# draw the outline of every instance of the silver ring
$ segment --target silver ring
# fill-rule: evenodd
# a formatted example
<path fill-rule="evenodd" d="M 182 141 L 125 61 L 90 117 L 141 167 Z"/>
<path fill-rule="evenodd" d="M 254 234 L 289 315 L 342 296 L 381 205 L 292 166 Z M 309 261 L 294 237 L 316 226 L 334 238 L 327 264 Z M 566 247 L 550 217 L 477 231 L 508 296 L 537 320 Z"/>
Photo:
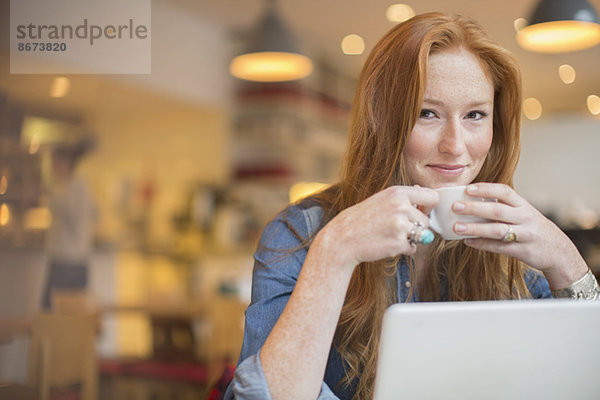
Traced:
<path fill-rule="evenodd" d="M 516 233 L 514 232 L 511 224 L 504 224 L 507 226 L 507 230 L 504 236 L 501 240 L 504 242 L 516 242 L 518 239 Z"/>
<path fill-rule="evenodd" d="M 413 227 L 410 232 L 408 236 L 408 241 L 413 248 L 419 244 L 428 244 L 432 242 L 434 237 L 433 232 L 425 227 L 422 222 L 414 222 Z"/>

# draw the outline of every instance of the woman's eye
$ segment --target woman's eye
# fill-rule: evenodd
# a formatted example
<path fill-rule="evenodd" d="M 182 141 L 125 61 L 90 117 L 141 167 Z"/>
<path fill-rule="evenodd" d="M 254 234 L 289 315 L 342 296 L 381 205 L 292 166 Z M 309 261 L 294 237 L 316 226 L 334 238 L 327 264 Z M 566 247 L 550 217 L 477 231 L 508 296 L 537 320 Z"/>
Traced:
<path fill-rule="evenodd" d="M 420 118 L 429 119 L 435 117 L 435 113 L 433 111 L 424 109 L 425 110 L 421 110 L 420 114 Z"/>
<path fill-rule="evenodd" d="M 479 120 L 487 116 L 487 113 L 485 113 L 481 111 L 472 111 L 467 114 L 467 119 Z"/>

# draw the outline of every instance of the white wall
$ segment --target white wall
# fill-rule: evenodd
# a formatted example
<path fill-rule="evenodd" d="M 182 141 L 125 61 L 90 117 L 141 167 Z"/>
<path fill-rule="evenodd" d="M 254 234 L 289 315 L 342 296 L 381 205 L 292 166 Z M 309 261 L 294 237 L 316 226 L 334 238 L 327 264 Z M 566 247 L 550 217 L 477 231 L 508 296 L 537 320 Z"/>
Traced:
<path fill-rule="evenodd" d="M 560 216 L 573 211 L 573 208 L 584 206 L 600 213 L 600 118 L 594 118 L 590 115 L 563 114 L 554 116 L 543 117 L 536 121 L 524 121 L 522 128 L 522 150 L 520 162 L 515 177 L 515 186 L 519 193 L 545 211 L 552 211 Z"/>
<path fill-rule="evenodd" d="M 207 19 L 201 19 L 189 13 L 166 0 L 152 0 L 152 75 L 136 75 L 122 76 L 125 80 L 138 82 L 154 89 L 193 103 L 214 106 L 226 106 L 230 100 L 230 88 L 233 81 L 228 72 L 229 57 L 231 53 L 231 46 L 227 31 L 222 27 Z"/>

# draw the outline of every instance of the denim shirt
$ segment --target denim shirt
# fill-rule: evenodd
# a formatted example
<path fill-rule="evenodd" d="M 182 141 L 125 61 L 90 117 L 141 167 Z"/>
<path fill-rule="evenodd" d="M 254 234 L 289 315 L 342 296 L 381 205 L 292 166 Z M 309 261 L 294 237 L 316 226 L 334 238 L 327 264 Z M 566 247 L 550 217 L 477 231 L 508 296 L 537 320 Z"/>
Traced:
<path fill-rule="evenodd" d="M 245 325 L 243 345 L 234 377 L 224 396 L 225 400 L 238 399 L 271 399 L 260 361 L 260 350 L 269 334 L 282 312 L 293 290 L 308 251 L 307 247 L 301 247 L 302 238 L 307 238 L 319 228 L 322 216 L 322 209 L 312 201 L 305 201 L 287 208 L 274 218 L 264 229 L 256 253 L 253 273 L 251 302 L 245 313 Z M 356 388 L 356 381 L 348 387 L 338 383 L 345 377 L 343 360 L 335 347 L 331 346 L 319 400 L 332 399 L 351 400 Z M 529 269 L 525 275 L 525 281 L 533 298 L 552 298 L 548 283 L 541 273 Z M 398 302 L 406 302 L 411 287 L 409 266 L 402 260 L 398 266 L 396 276 Z M 418 293 L 414 293 L 410 301 L 418 301 Z M 287 226 L 286 218 L 293 229 Z M 293 230 L 301 237 L 297 237 Z"/>

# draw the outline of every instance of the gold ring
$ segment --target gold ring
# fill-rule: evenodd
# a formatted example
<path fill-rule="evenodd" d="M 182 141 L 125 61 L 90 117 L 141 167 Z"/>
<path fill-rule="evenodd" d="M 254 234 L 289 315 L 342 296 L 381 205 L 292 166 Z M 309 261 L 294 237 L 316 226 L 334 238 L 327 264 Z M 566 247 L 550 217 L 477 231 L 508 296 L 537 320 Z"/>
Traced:
<path fill-rule="evenodd" d="M 506 224 L 507 226 L 507 230 L 503 238 L 502 239 L 503 242 L 516 242 L 518 238 L 517 237 L 516 233 L 513 231 L 512 226 L 511 224 Z"/>

